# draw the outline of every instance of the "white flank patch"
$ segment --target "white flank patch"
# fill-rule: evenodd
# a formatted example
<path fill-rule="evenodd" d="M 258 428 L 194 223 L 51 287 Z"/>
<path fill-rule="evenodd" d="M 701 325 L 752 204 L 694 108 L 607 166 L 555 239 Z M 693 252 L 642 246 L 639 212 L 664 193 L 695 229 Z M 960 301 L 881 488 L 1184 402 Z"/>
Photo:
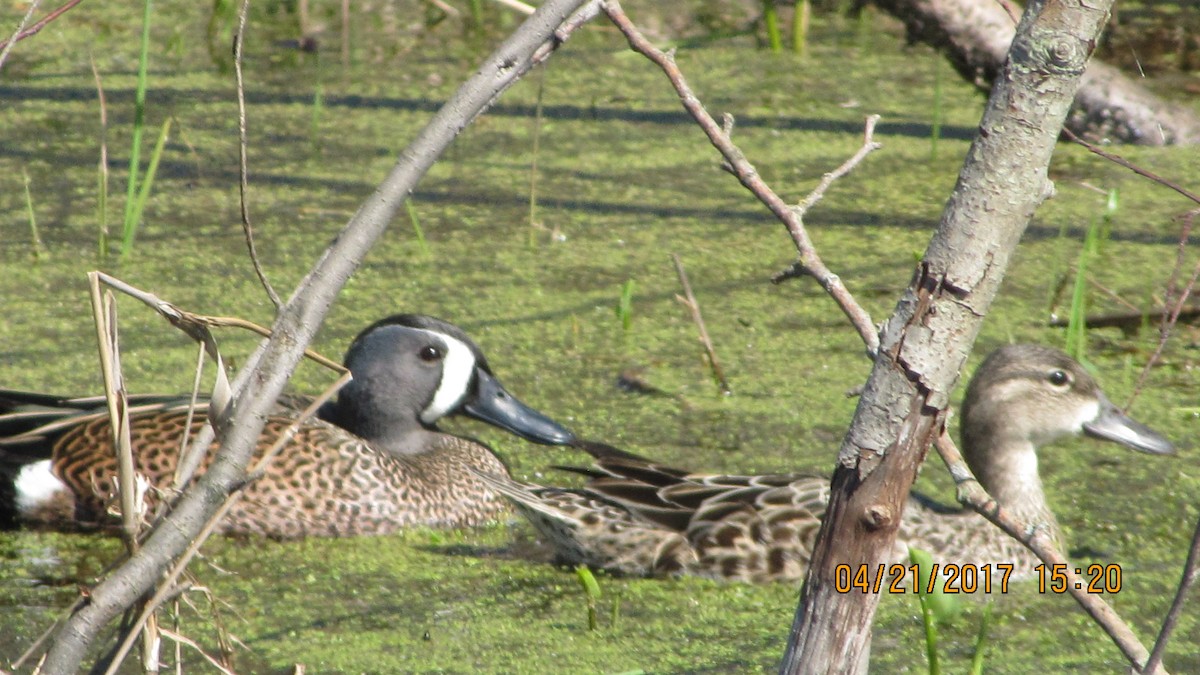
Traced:
<path fill-rule="evenodd" d="M 67 486 L 52 473 L 50 460 L 42 460 L 27 465 L 21 468 L 14 482 L 16 493 L 16 505 L 19 513 L 23 515 L 30 514 L 51 501 L 58 492 L 67 490 Z"/>
<path fill-rule="evenodd" d="M 456 408 L 466 395 L 476 366 L 476 360 L 471 349 L 461 340 L 433 331 L 423 331 L 441 338 L 448 349 L 442 364 L 442 376 L 440 384 L 430 404 L 421 414 L 421 420 L 427 424 L 432 424 Z"/>

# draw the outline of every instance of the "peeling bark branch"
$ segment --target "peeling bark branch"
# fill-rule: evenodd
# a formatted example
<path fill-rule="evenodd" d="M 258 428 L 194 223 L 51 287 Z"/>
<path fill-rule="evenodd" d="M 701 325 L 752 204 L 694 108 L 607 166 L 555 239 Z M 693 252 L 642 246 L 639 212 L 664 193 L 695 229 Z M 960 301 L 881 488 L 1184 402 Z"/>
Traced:
<path fill-rule="evenodd" d="M 908 290 L 881 333 L 879 354 L 839 456 L 831 497 L 813 555 L 782 667 L 784 673 L 856 673 L 865 669 L 869 655 L 870 629 L 879 596 L 836 593 L 834 571 L 840 564 L 875 571 L 894 546 L 904 504 L 929 443 L 942 433 L 949 394 L 1001 282 L 1010 257 L 1037 206 L 1054 191 L 1046 173 L 1052 152 L 1096 39 L 1107 18 L 1111 0 L 1085 5 L 1078 0 L 1035 0 L 1029 3 L 1012 45 L 1011 54 L 997 82 L 938 229 Z"/>
<path fill-rule="evenodd" d="M 318 261 L 280 311 L 272 330 L 273 336 L 250 357 L 235 381 L 231 420 L 223 430 L 223 446 L 211 467 L 181 499 L 175 510 L 154 529 L 138 553 L 89 592 L 89 601 L 72 614 L 55 634 L 42 671 L 53 674 L 76 672 L 95 638 L 106 625 L 154 587 L 162 574 L 199 534 L 206 520 L 246 477 L 246 468 L 268 413 L 343 285 L 423 176 L 457 134 L 532 66 L 536 56 L 546 57 L 564 38 L 559 29 L 586 0 L 549 0 L 486 60 L 480 69 L 446 103 L 399 158 L 398 162 L 376 192 L 367 200 Z"/>

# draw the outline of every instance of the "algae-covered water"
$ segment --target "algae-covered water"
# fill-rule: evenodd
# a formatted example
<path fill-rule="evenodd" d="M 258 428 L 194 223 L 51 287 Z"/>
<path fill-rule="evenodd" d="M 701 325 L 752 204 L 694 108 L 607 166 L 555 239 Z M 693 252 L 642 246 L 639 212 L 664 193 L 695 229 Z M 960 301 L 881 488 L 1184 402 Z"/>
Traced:
<path fill-rule="evenodd" d="M 598 21 L 463 133 L 413 196 L 424 243 L 405 219 L 396 221 L 345 289 L 315 345 L 335 357 L 365 324 L 393 311 L 429 312 L 460 324 L 477 339 L 509 389 L 526 401 L 589 436 L 674 464 L 709 471 L 828 470 L 855 405 L 846 395 L 869 371 L 860 343 L 829 299 L 809 281 L 767 282 L 795 256 L 782 227 L 729 176 L 655 68 L 627 50 L 616 32 Z M 120 219 L 131 133 L 139 19 L 133 7 L 86 2 L 13 51 L 0 84 L 0 386 L 78 394 L 100 387 L 84 273 L 98 267 L 193 311 L 270 322 L 271 308 L 248 263 L 238 218 L 236 105 L 222 20 L 210 27 L 207 5 L 156 3 L 147 120 L 151 142 L 168 117 L 173 127 L 133 250 L 126 258 L 97 260 L 100 111 L 89 60 L 94 60 L 106 94 L 112 223 Z M 479 530 L 331 541 L 213 541 L 193 571 L 208 595 L 190 593 L 173 629 L 216 653 L 218 624 L 238 641 L 232 661 L 243 672 L 408 672 L 741 672 L 773 669 L 782 652 L 798 591 L 793 587 L 600 577 L 599 631 L 588 632 L 586 601 L 573 572 L 546 563 L 528 529 L 515 520 Z M 710 110 L 736 117 L 736 140 L 776 191 L 796 201 L 859 146 L 864 115 L 879 113 L 882 149 L 836 186 L 806 220 L 827 262 L 880 322 L 895 302 L 936 222 L 984 103 L 928 50 L 905 46 L 898 25 L 869 11 L 857 18 L 817 13 L 809 56 L 770 55 L 738 27 L 744 7 L 710 4 L 669 8 L 630 2 L 629 13 L 678 50 L 679 63 Z M 283 293 L 303 274 L 429 116 L 517 19 L 489 5 L 481 33 L 418 2 L 354 6 L 348 64 L 341 60 L 336 2 L 313 8 L 318 51 L 295 50 L 296 16 L 282 3 L 254 7 L 246 58 L 251 211 L 265 272 Z M 1170 600 L 1198 512 L 1200 469 L 1192 443 L 1197 427 L 1197 332 L 1179 327 L 1132 412 L 1182 446 L 1177 457 L 1148 457 L 1083 440 L 1044 451 L 1042 467 L 1051 503 L 1070 536 L 1075 560 L 1121 565 L 1123 588 L 1109 598 L 1148 645 Z M 1036 215 L 971 362 L 1009 340 L 1063 344 L 1047 317 L 1062 312 L 1086 226 L 1103 218 L 1110 190 L 1120 197 L 1089 285 L 1095 313 L 1150 306 L 1163 296 L 1175 257 L 1183 199 L 1074 147 L 1062 146 L 1050 170 L 1058 192 Z M 0 655 L 15 659 L 121 551 L 116 540 L 96 536 L 0 532 Z M 986 666 L 993 673 L 1123 671 L 1120 654 L 1068 598 L 1016 583 L 995 602 Z M 120 302 L 122 363 L 132 391 L 184 391 L 190 386 L 194 348 L 141 304 Z M 919 610 L 912 596 L 884 597 L 872 647 L 876 672 L 924 671 Z M 1111 397 L 1125 401 L 1157 340 L 1153 327 L 1134 334 L 1099 329 L 1089 334 L 1089 355 Z M 450 420 L 445 428 L 481 437 L 499 451 L 520 479 L 569 482 L 549 466 L 585 460 L 566 451 L 533 446 L 476 423 Z M 683 260 L 734 393 L 723 397 L 712 384 L 668 254 Z M 1122 155 L 1194 188 L 1200 160 L 1194 149 L 1119 148 Z M 965 672 L 984 602 L 967 600 L 964 614 L 941 634 L 947 670 Z M 1185 611 L 1167 662 L 1174 672 L 1200 672 L 1200 620 Z M 951 502 L 951 485 L 936 459 L 922 473 L 920 488 Z M 315 392 L 330 378 L 306 365 L 292 382 L 296 391 Z M 220 333 L 222 349 L 236 361 L 254 341 L 233 331 Z M 615 384 L 631 368 L 659 394 L 633 393 Z M 632 323 L 626 331 L 613 308 L 632 279 Z M 943 132 L 933 152 L 929 129 L 936 112 Z M 41 247 L 31 235 L 25 175 Z M 0 13 L 8 26 L 23 9 L 8 4 Z M 185 647 L 192 670 L 208 667 Z"/>

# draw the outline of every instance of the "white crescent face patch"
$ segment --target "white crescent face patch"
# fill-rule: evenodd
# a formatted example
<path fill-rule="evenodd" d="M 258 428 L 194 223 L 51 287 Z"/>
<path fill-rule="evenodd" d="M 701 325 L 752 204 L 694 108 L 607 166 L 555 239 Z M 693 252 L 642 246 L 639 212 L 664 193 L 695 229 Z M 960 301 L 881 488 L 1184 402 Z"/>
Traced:
<path fill-rule="evenodd" d="M 476 366 L 476 359 L 470 347 L 459 339 L 433 331 L 417 329 L 439 338 L 447 348 L 442 363 L 442 375 L 440 383 L 429 405 L 421 412 L 420 417 L 425 424 L 432 424 L 456 408 L 467 394 Z"/>

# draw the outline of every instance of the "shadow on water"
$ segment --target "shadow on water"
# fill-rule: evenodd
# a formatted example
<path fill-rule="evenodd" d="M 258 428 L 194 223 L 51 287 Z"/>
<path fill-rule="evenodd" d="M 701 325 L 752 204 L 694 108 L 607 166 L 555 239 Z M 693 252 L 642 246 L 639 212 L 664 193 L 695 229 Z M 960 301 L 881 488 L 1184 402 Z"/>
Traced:
<path fill-rule="evenodd" d="M 642 111 L 596 105 L 583 106 L 547 105 L 542 108 L 542 117 L 550 121 L 616 121 L 659 125 L 695 127 L 695 121 L 683 111 Z M 761 128 L 778 130 L 862 134 L 862 121 L 844 121 L 783 115 L 767 117 L 739 114 L 737 121 L 738 128 Z M 349 95 L 326 95 L 322 104 L 329 109 L 344 108 L 351 110 L 379 110 L 432 113 L 439 110 L 444 101 L 426 99 Z M 56 102 L 94 102 L 96 90 L 83 88 L 0 85 L 0 100 L 40 100 Z M 228 102 L 230 93 L 196 89 L 175 89 L 168 87 L 156 87 L 147 92 L 147 105 L 155 108 L 168 107 L 185 103 L 190 105 Z M 925 139 L 930 138 L 931 128 L 928 124 L 884 121 L 876 126 L 876 135 Z M 247 104 L 311 106 L 312 94 L 246 92 Z M 533 119 L 537 109 L 533 105 L 498 103 L 485 113 L 490 116 Z M 975 137 L 976 128 L 945 125 L 939 128 L 942 138 L 969 141 Z M 106 89 L 106 96 L 111 103 L 134 101 L 134 89 Z"/>

